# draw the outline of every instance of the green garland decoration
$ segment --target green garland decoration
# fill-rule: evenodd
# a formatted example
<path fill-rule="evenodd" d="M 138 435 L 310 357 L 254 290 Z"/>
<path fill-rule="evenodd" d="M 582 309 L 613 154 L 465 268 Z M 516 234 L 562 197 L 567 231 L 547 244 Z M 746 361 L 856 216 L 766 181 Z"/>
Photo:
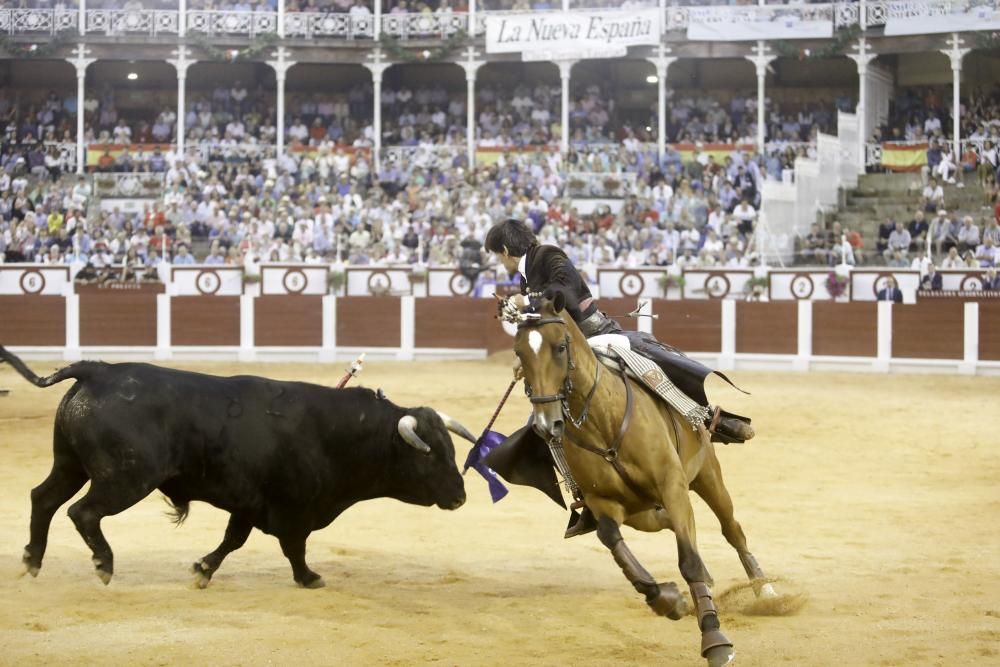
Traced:
<path fill-rule="evenodd" d="M 380 46 L 384 49 L 389 59 L 395 62 L 410 63 L 436 62 L 446 60 L 456 51 L 464 47 L 468 42 L 468 34 L 462 30 L 458 30 L 447 37 L 443 43 L 433 49 L 426 49 L 419 51 L 415 51 L 405 48 L 399 39 L 383 32 L 380 36 L 378 41 Z"/>
<path fill-rule="evenodd" d="M 262 53 L 276 46 L 279 41 L 277 33 L 265 33 L 261 35 L 248 45 L 239 49 L 235 48 L 227 49 L 216 46 L 207 35 L 197 33 L 189 34 L 188 39 L 205 52 L 210 60 L 226 62 L 248 61 L 257 60 Z"/>
<path fill-rule="evenodd" d="M 770 43 L 775 53 L 780 57 L 793 58 L 800 60 L 826 58 L 830 58 L 844 55 L 850 52 L 851 46 L 856 43 L 861 34 L 861 28 L 856 24 L 835 33 L 832 41 L 818 48 L 807 49 L 796 44 L 785 40 L 778 40 Z"/>
<path fill-rule="evenodd" d="M 46 58 L 56 55 L 61 48 L 71 42 L 78 40 L 79 35 L 76 29 L 61 31 L 50 37 L 46 36 L 44 41 L 34 42 L 16 41 L 10 36 L 0 34 L 0 49 L 7 54 L 16 58 Z"/>

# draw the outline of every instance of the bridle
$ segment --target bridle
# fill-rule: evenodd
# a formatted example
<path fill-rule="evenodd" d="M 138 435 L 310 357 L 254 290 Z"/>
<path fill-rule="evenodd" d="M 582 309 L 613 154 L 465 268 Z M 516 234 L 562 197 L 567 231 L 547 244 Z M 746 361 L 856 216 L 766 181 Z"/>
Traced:
<path fill-rule="evenodd" d="M 563 415 L 578 429 L 586 422 L 591 402 L 600 381 L 602 364 L 598 361 L 596 368 L 594 382 L 584 401 L 584 405 L 579 417 L 573 417 L 568 400 L 573 388 L 571 373 L 576 367 L 573 361 L 570 336 L 567 331 L 564 337 L 568 362 L 568 368 L 559 393 L 539 396 L 533 396 L 529 383 L 525 381 L 525 393 L 532 404 L 543 404 L 559 401 L 561 405 Z M 554 317 L 537 317 L 518 322 L 517 329 L 540 327 L 549 324 L 557 324 L 567 327 L 566 323 L 562 318 Z"/>

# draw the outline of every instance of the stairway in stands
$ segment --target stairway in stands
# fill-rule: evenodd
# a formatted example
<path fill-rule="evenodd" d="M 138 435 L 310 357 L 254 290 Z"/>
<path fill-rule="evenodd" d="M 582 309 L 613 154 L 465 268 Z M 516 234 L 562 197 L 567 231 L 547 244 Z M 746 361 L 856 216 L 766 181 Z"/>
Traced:
<path fill-rule="evenodd" d="M 827 226 L 838 220 L 845 227 L 860 230 L 870 257 L 876 245 L 879 225 L 888 218 L 908 224 L 919 207 L 922 187 L 919 174 L 907 173 L 903 174 L 868 174 L 860 177 L 857 188 L 846 193 L 844 205 L 836 212 L 826 216 Z M 945 185 L 945 207 L 949 215 L 958 210 L 959 216 L 972 215 L 978 224 L 982 224 L 984 195 L 972 175 L 966 177 L 966 187 L 960 188 L 954 185 Z M 932 218 L 933 214 L 927 214 L 928 221 Z"/>

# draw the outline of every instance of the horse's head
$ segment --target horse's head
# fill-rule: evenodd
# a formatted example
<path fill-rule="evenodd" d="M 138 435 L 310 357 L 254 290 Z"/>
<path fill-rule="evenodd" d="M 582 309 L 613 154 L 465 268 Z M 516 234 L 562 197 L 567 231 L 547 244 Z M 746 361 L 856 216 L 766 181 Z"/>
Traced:
<path fill-rule="evenodd" d="M 572 358 L 570 330 L 572 322 L 567 322 L 562 294 L 556 294 L 553 299 L 540 298 L 532 299 L 529 306 L 525 307 L 516 321 L 518 329 L 515 337 L 514 350 L 521 363 L 524 374 L 525 391 L 533 406 L 534 416 L 533 428 L 542 437 L 548 440 L 561 438 L 564 431 L 564 404 L 568 399 L 572 386 L 570 375 L 574 367 Z"/>

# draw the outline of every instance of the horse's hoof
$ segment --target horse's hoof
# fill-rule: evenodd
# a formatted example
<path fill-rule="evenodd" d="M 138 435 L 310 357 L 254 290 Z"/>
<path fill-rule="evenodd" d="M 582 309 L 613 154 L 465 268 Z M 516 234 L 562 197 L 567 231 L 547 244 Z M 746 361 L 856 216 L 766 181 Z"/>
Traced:
<path fill-rule="evenodd" d="M 772 585 L 773 584 L 767 583 L 762 585 L 758 596 L 765 599 L 774 598 L 778 598 L 778 594 Z"/>
<path fill-rule="evenodd" d="M 317 589 L 325 587 L 325 583 L 321 576 L 317 578 L 301 585 L 305 588 L 310 589 Z"/>
<path fill-rule="evenodd" d="M 687 613 L 687 602 L 680 592 L 676 584 L 670 583 L 656 585 L 658 590 L 652 598 L 647 597 L 647 603 L 654 612 L 660 616 L 664 616 L 672 620 L 678 620 L 684 617 Z"/>
<path fill-rule="evenodd" d="M 192 582 L 193 587 L 197 589 L 202 590 L 206 589 L 209 585 L 211 581 L 209 577 L 201 573 L 196 573 L 194 578 Z"/>
<path fill-rule="evenodd" d="M 735 649 L 731 646 L 716 646 L 708 650 L 704 656 L 706 659 L 709 667 L 723 667 L 735 663 Z"/>
<path fill-rule="evenodd" d="M 104 585 L 107 586 L 110 582 L 113 574 L 101 569 L 96 570 L 97 575 Z"/>
<path fill-rule="evenodd" d="M 20 573 L 19 577 L 23 577 L 25 574 L 29 574 L 33 577 L 37 577 L 40 569 L 40 564 L 35 566 L 32 562 L 32 557 L 28 549 L 24 549 L 22 557 L 22 563 L 25 569 Z"/>

